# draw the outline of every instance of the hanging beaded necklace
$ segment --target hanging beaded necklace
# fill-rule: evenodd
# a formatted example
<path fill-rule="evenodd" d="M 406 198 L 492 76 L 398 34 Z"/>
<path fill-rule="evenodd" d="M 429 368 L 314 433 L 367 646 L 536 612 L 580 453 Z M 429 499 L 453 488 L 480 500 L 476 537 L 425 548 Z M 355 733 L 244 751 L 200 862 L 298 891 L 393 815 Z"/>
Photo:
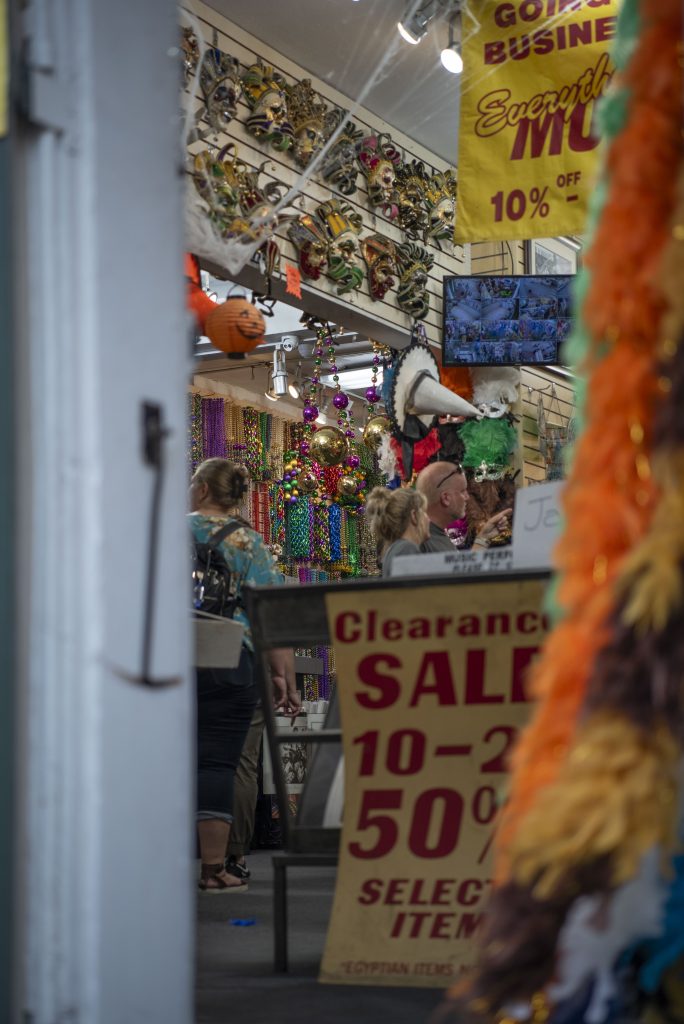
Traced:
<path fill-rule="evenodd" d="M 226 457 L 226 445 L 224 407 L 224 400 L 220 398 L 202 398 L 203 445 L 203 455 L 205 459 L 213 457 Z"/>
<path fill-rule="evenodd" d="M 202 407 L 202 397 L 198 394 L 191 394 L 189 404 L 188 445 L 188 455 L 191 473 L 192 474 L 202 460 L 203 456 L 203 430 Z"/>

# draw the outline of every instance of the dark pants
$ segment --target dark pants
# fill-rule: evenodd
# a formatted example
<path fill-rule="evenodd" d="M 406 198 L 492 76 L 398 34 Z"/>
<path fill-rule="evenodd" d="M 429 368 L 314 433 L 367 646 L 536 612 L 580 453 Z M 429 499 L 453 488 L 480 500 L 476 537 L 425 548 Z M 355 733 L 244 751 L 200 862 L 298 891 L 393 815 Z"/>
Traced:
<path fill-rule="evenodd" d="M 227 853 L 239 859 L 249 854 L 255 823 L 255 811 L 258 794 L 258 773 L 262 736 L 265 726 L 263 707 L 259 704 L 254 712 L 235 777 L 234 804 L 234 818 Z"/>
<path fill-rule="evenodd" d="M 239 667 L 235 669 L 198 669 L 197 675 L 198 777 L 198 791 L 197 810 L 198 820 L 220 819 L 230 822 L 233 816 L 233 798 L 235 773 L 258 698 L 257 688 L 254 682 L 251 653 L 243 646 Z"/>

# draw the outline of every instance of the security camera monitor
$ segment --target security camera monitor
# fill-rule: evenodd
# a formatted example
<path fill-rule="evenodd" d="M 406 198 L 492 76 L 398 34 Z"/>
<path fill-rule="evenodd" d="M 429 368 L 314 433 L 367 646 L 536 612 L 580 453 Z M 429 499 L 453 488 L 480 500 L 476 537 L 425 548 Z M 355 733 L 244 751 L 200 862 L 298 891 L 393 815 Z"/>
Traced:
<path fill-rule="evenodd" d="M 562 363 L 562 348 L 573 327 L 574 319 L 572 288 L 573 275 L 463 276 L 445 277 L 443 285 L 443 327 L 442 354 L 444 366 L 554 365 Z"/>

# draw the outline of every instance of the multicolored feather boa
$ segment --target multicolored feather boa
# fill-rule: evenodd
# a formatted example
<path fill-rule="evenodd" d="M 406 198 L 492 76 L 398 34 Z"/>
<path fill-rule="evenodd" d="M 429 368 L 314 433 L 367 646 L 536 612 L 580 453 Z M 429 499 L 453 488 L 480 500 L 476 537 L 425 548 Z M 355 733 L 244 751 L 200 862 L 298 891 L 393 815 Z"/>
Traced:
<path fill-rule="evenodd" d="M 558 620 L 533 670 L 532 683 L 539 706 L 515 753 L 509 798 L 498 835 L 497 888 L 491 901 L 478 970 L 458 997 L 459 1014 L 492 1017 L 502 1013 L 537 1021 L 588 986 L 591 992 L 583 1019 L 598 1024 L 607 1017 L 613 996 L 612 971 L 620 954 L 646 937 L 663 962 L 661 936 L 667 862 L 676 848 L 684 734 L 684 349 L 684 268 L 683 58 L 681 0 L 624 0 L 617 43 L 618 88 L 609 117 L 613 136 L 607 151 L 602 187 L 603 202 L 586 260 L 581 327 L 576 342 L 585 379 L 584 428 L 577 443 L 564 497 L 566 528 L 556 550 Z M 682 952 L 683 921 L 677 934 L 668 934 L 667 949 Z M 642 924 L 632 921 L 635 906 L 643 909 Z"/>

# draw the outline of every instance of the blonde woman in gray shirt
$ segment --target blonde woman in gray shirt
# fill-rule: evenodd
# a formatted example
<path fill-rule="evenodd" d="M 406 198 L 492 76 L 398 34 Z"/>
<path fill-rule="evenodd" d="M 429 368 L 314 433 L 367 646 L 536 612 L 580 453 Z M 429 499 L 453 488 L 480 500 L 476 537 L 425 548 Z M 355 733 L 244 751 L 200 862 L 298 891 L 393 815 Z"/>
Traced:
<path fill-rule="evenodd" d="M 392 491 L 378 486 L 372 490 L 367 499 L 366 506 L 367 521 L 378 545 L 378 555 L 382 570 L 382 575 L 386 577 L 391 575 L 392 562 L 398 556 L 420 553 L 420 546 L 429 536 L 430 523 L 427 513 L 427 503 L 424 495 L 412 489 L 402 488 Z"/>

